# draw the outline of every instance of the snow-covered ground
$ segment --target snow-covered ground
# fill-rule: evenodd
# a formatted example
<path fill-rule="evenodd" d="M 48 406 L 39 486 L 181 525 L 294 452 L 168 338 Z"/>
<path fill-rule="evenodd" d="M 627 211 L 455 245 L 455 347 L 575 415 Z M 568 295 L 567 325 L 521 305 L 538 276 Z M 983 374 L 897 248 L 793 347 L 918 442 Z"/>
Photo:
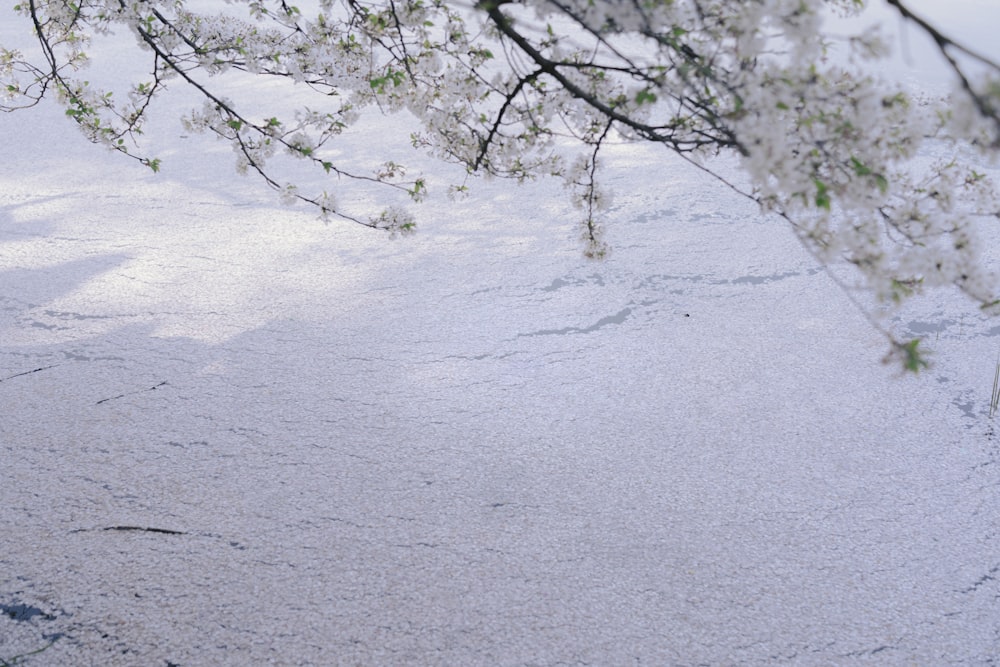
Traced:
<path fill-rule="evenodd" d="M 485 184 L 467 201 L 433 201 L 420 208 L 421 233 L 396 241 L 346 224 L 325 225 L 304 209 L 282 208 L 258 183 L 233 176 L 226 149 L 165 123 L 153 132 L 165 164 L 160 175 L 86 144 L 56 109 L 45 107 L 0 118 L 4 148 L 0 171 L 0 644 L 0 661 L 39 665 L 458 665 L 995 664 L 1000 648 L 1000 452 L 988 408 L 1000 328 L 945 294 L 899 320 L 937 352 L 933 370 L 907 378 L 879 363 L 887 346 L 784 228 L 718 184 L 655 151 L 622 147 L 608 153 L 617 203 L 609 219 L 610 259 L 584 260 L 570 210 L 557 184 Z"/>

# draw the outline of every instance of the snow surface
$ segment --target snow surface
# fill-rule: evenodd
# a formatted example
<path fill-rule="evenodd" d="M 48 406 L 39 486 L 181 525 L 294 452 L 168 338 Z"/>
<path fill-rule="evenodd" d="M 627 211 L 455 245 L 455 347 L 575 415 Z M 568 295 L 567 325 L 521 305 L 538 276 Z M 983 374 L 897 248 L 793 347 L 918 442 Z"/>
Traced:
<path fill-rule="evenodd" d="M 434 200 L 418 208 L 422 232 L 397 241 L 345 224 L 324 225 L 303 208 L 282 208 L 257 182 L 233 176 L 227 149 L 166 123 L 150 131 L 165 162 L 161 175 L 87 144 L 55 109 L 44 107 L 0 118 L 5 147 L 0 169 L 0 632 L 0 665 L 21 655 L 25 665 L 462 665 L 995 664 L 1000 651 L 1000 448 L 988 410 L 1000 328 L 951 295 L 936 296 L 897 322 L 937 351 L 935 368 L 913 379 L 879 363 L 887 346 L 783 227 L 711 180 L 652 150 L 620 147 L 608 152 L 617 205 L 609 218 L 610 259 L 584 260 L 570 210 L 556 184 L 481 184 L 467 201 Z M 383 150 L 369 138 L 349 146 L 360 158 Z"/>

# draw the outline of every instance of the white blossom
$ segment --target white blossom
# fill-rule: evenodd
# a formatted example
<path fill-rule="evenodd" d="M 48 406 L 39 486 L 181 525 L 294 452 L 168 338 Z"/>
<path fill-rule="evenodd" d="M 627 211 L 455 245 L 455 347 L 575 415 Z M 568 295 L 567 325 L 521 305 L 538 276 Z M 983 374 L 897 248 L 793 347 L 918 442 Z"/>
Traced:
<path fill-rule="evenodd" d="M 213 133 L 233 146 L 237 169 L 260 177 L 286 201 L 310 202 L 322 212 L 399 234 L 414 230 L 413 212 L 403 205 L 426 196 L 426 182 L 400 164 L 356 172 L 336 150 L 337 138 L 370 113 L 409 112 L 421 129 L 403 140 L 475 173 L 517 180 L 553 175 L 563 179 L 572 202 L 582 212 L 581 231 L 590 254 L 603 255 L 602 221 L 611 197 L 600 183 L 600 149 L 608 139 L 657 142 L 710 171 L 718 153 L 736 154 L 749 182 L 743 191 L 767 212 L 783 217 L 817 259 L 852 263 L 873 293 L 890 301 L 920 290 L 898 286 L 954 285 L 984 305 L 996 301 L 994 277 L 982 259 L 976 221 L 1000 211 L 996 188 L 966 160 L 994 159 L 1000 149 L 1000 67 L 963 51 L 978 67 L 967 72 L 957 60 L 948 61 L 961 76 L 950 100 L 914 99 L 906 90 L 877 76 L 891 46 L 877 27 L 846 37 L 846 57 L 835 63 L 827 57 L 834 37 L 824 31 L 824 16 L 831 11 L 844 15 L 864 12 L 859 0 L 677 0 L 645 3 L 581 0 L 483 1 L 466 8 L 439 0 L 320 0 L 308 9 L 260 0 L 227 0 L 224 12 L 211 12 L 186 1 L 39 0 L 18 6 L 27 30 L 38 20 L 40 42 L 51 57 L 35 63 L 22 52 L 0 48 L 1 109 L 29 106 L 51 90 L 89 138 L 157 167 L 141 150 L 141 123 L 163 87 L 183 84 L 197 91 L 204 103 L 183 119 L 188 130 Z M 150 64 L 151 80 L 136 82 L 121 100 L 83 77 L 90 37 L 120 30 L 131 32 Z M 248 75 L 288 84 L 295 94 L 240 104 L 221 94 L 229 77 Z M 338 196 L 278 177 L 282 156 L 294 156 L 334 180 Z M 360 188 L 382 183 L 394 202 L 378 213 L 351 210 L 346 184 Z M 920 155 L 929 144 L 953 157 L 930 165 Z M 305 90 L 315 94 L 309 107 L 295 102 Z M 947 57 L 962 46 L 938 40 Z M 468 192 L 465 179 L 452 192 Z"/>

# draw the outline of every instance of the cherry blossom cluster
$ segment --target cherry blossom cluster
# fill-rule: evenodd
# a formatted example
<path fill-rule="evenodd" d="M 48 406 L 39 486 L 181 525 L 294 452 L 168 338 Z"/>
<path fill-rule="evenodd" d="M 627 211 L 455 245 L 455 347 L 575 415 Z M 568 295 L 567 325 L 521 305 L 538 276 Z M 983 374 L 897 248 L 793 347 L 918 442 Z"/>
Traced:
<path fill-rule="evenodd" d="M 822 263 L 850 262 L 873 294 L 891 304 L 931 286 L 953 285 L 988 309 L 997 306 L 996 279 L 982 259 L 975 226 L 1000 210 L 995 184 L 971 166 L 1000 148 L 1000 68 L 967 45 L 953 43 L 908 9 L 903 0 L 882 0 L 932 38 L 956 76 L 956 90 L 948 100 L 920 99 L 876 74 L 891 45 L 874 29 L 835 42 L 823 29 L 827 16 L 864 12 L 863 0 L 481 0 L 472 4 L 427 0 L 315 0 L 295 6 L 283 0 L 219 0 L 214 4 L 177 0 L 26 0 L 17 7 L 41 47 L 34 55 L 0 47 L 1 108 L 30 106 L 51 92 L 88 137 L 157 169 L 160 161 L 142 154 L 142 122 L 166 86 L 188 87 L 201 101 L 184 119 L 190 130 L 210 132 L 233 145 L 238 171 L 254 173 L 289 202 L 307 201 L 324 214 L 399 233 L 414 230 L 413 208 L 402 203 L 424 197 L 427 183 L 394 163 L 364 170 L 336 154 L 337 138 L 371 113 L 407 113 L 419 129 L 402 140 L 474 173 L 518 180 L 547 176 L 563 179 L 572 202 L 582 211 L 581 230 L 589 256 L 607 252 L 600 229 L 611 195 L 601 188 L 601 149 L 610 141 L 655 142 L 721 179 L 791 226 L 805 247 Z M 148 62 L 148 76 L 120 97 L 87 82 L 88 43 L 106 34 L 130 34 Z M 296 104 L 233 101 L 226 86 L 241 78 L 288 83 L 296 93 L 273 98 Z M 282 178 L 278 159 L 301 161 L 329 179 L 333 193 Z M 350 207 L 353 190 L 387 186 L 388 207 L 361 215 Z M 744 173 L 739 182 L 722 176 L 716 157 L 732 154 Z M 908 366 L 918 364 L 914 346 L 887 335 Z M 844 56 L 829 58 L 834 45 Z M 927 154 L 950 156 L 933 162 Z"/>

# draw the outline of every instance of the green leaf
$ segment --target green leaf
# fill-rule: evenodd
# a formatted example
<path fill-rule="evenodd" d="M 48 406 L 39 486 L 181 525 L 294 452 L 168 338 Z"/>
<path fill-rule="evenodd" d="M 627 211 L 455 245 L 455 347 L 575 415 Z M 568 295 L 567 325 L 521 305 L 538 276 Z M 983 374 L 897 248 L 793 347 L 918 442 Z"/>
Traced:
<path fill-rule="evenodd" d="M 410 197 L 416 201 L 419 201 L 426 193 L 426 184 L 424 179 L 416 179 L 412 188 L 407 191 Z"/>
<path fill-rule="evenodd" d="M 903 364 L 905 369 L 910 372 L 917 373 L 923 368 L 929 368 L 929 363 L 923 353 L 919 348 L 920 339 L 916 338 L 904 344 L 898 344 L 898 348 L 903 355 Z"/>
<path fill-rule="evenodd" d="M 886 193 L 889 185 L 887 179 L 881 174 L 874 173 L 871 169 L 856 158 L 852 156 L 850 161 L 856 175 L 860 177 L 873 176 L 876 185 L 882 194 Z"/>
<path fill-rule="evenodd" d="M 647 88 L 640 91 L 636 94 L 635 102 L 639 105 L 656 102 L 657 97 L 651 90 Z"/>
<path fill-rule="evenodd" d="M 1000 306 L 1000 298 L 980 305 L 980 310 L 986 310 Z"/>
<path fill-rule="evenodd" d="M 856 158 L 852 156 L 850 160 L 855 172 L 859 176 L 864 176 L 868 175 L 872 173 L 871 169 L 866 166 L 862 163 Z"/>
<path fill-rule="evenodd" d="M 826 184 L 818 179 L 814 179 L 814 183 L 818 189 L 815 198 L 815 203 L 818 208 L 822 208 L 825 210 L 830 211 L 831 207 L 831 201 Z"/>

